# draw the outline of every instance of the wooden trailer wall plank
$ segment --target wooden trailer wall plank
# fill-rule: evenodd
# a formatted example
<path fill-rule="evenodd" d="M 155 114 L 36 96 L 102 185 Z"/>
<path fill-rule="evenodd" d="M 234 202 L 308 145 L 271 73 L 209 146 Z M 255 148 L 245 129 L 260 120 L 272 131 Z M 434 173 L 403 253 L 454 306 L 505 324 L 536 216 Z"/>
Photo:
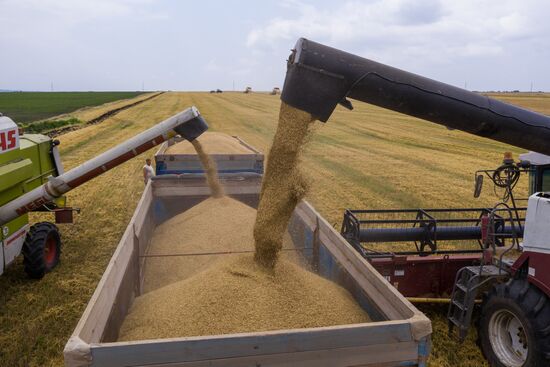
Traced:
<path fill-rule="evenodd" d="M 262 173 L 264 164 L 264 155 L 255 148 L 236 136 L 232 136 L 235 144 L 246 148 L 246 151 L 235 153 L 225 153 L 209 154 L 216 163 L 219 171 L 227 173 L 248 172 Z M 179 138 L 174 138 L 162 144 L 160 148 L 155 155 L 155 159 L 162 175 L 196 172 L 195 173 L 203 172 L 203 168 L 197 155 L 195 152 L 189 153 L 179 153 L 167 152 L 167 148 L 185 139 Z"/>
<path fill-rule="evenodd" d="M 144 251 L 148 245 L 150 240 L 154 223 L 151 215 L 152 197 L 151 190 L 147 190 L 144 194 L 129 225 L 133 227 L 132 253 L 126 270 L 118 285 L 119 291 L 116 295 L 113 306 L 106 325 L 104 333 L 101 339 L 102 342 L 112 342 L 118 339 L 119 330 L 136 296 L 141 294 L 142 279 L 140 251 Z"/>
<path fill-rule="evenodd" d="M 351 278 L 353 282 L 359 284 L 362 291 L 366 293 L 367 297 L 373 303 L 362 304 L 376 316 L 375 308 L 382 311 L 389 320 L 404 319 L 410 324 L 411 331 L 417 341 L 432 333 L 431 322 L 426 316 L 419 311 L 361 256 L 323 217 L 319 215 L 307 201 L 302 201 L 298 206 L 296 215 L 300 217 L 317 218 L 319 229 L 319 253 L 321 253 L 323 245 L 327 248 L 329 257 L 338 261 L 340 267 L 347 268 L 342 276 Z M 328 279 L 332 279 L 339 275 L 331 274 Z M 332 260 L 323 260 L 325 264 Z M 354 294 L 353 288 L 347 288 Z M 358 270 L 365 268 L 370 271 Z M 365 299 L 359 298 L 360 303 Z M 339 267 L 332 267 L 333 271 Z M 321 259 L 318 266 L 322 264 Z"/>
<path fill-rule="evenodd" d="M 262 155 L 251 153 L 241 153 L 237 154 L 210 154 L 209 156 L 217 162 L 221 161 L 225 162 L 230 161 L 247 161 L 256 160 L 262 158 Z M 190 163 L 196 163 L 200 165 L 197 154 L 167 154 L 165 155 L 159 155 L 159 157 L 173 157 L 173 160 L 182 161 L 187 161 Z"/>
<path fill-rule="evenodd" d="M 319 273 L 329 279 L 346 284 L 349 291 L 360 300 L 363 306 L 367 306 L 367 311 L 372 312 L 375 317 L 381 312 L 386 319 L 407 319 L 415 315 L 407 305 L 408 301 L 396 291 L 393 292 L 394 287 L 390 284 L 365 260 L 360 257 L 357 253 L 347 242 L 325 219 L 321 217 L 307 201 L 302 201 L 298 206 L 294 215 L 299 219 L 307 217 L 310 223 L 317 219 L 319 243 Z M 368 272 L 358 270 L 368 268 Z M 365 295 L 368 301 L 364 302 Z M 314 228 L 308 229 L 313 232 Z M 360 293 L 364 293 L 363 297 Z"/>
<path fill-rule="evenodd" d="M 418 344 L 411 340 L 410 329 L 408 325 L 398 321 L 389 321 L 381 323 L 368 323 L 356 325 L 345 325 L 321 328 L 307 329 L 283 330 L 260 333 L 232 334 L 216 336 L 168 339 L 138 342 L 124 342 L 105 344 L 98 346 L 92 345 L 91 351 L 94 366 L 112 367 L 117 366 L 134 366 L 155 363 L 160 364 L 164 363 L 185 362 L 235 358 L 245 356 L 257 356 L 303 352 L 315 352 L 345 348 L 363 347 L 367 345 L 389 345 L 409 342 L 410 352 L 417 354 Z"/>
<path fill-rule="evenodd" d="M 89 343 L 97 343 L 101 341 L 104 335 L 109 319 L 112 310 L 115 304 L 114 301 L 121 290 L 120 285 L 127 272 L 129 265 L 133 259 L 134 241 L 135 232 L 133 224 L 138 216 L 142 216 L 146 211 L 152 200 L 151 181 L 146 186 L 144 193 L 137 206 L 136 211 L 132 217 L 129 224 L 120 241 L 91 299 L 73 333 L 74 336 L 78 336 L 83 341 Z M 131 302 L 132 299 L 126 299 L 126 303 Z"/>
<path fill-rule="evenodd" d="M 370 270 L 360 272 L 362 278 L 366 279 L 368 283 L 374 286 L 380 298 L 393 305 L 401 317 L 406 318 L 410 318 L 421 313 L 417 311 L 415 313 L 416 308 L 390 283 L 365 259 L 350 245 L 347 242 L 339 233 L 333 229 L 329 234 L 329 239 L 328 243 L 341 253 L 347 261 L 351 263 L 356 269 L 367 268 Z"/>
<path fill-rule="evenodd" d="M 206 361 L 184 362 L 175 362 L 171 363 L 139 365 L 141 367 L 241 367 L 246 366 L 255 367 L 259 366 L 266 367 L 292 366 L 309 367 L 339 367 L 352 366 L 356 367 L 367 366 L 374 366 L 379 367 L 388 366 L 410 366 L 415 360 L 416 356 L 414 343 L 409 342 L 405 343 L 385 344 L 346 348 L 301 352 L 275 354 L 271 355 L 251 356 L 218 359 Z M 368 361 L 365 361 L 364 355 L 371 356 Z"/>
<path fill-rule="evenodd" d="M 206 184 L 206 180 L 202 177 L 197 177 L 193 180 L 187 177 L 179 179 L 174 175 L 167 175 L 165 176 L 157 176 L 153 188 L 153 196 L 158 197 L 169 196 L 173 197 L 202 196 L 206 197 L 210 195 L 210 190 Z M 251 174 L 244 180 L 240 176 L 228 175 L 220 175 L 220 180 L 224 186 L 225 192 L 229 195 L 258 195 L 260 191 L 261 181 L 261 176 L 256 174 Z M 187 184 L 181 184 L 184 180 Z"/>
<path fill-rule="evenodd" d="M 100 281 L 73 335 L 80 337 L 84 342 L 91 343 L 99 343 L 102 338 L 116 297 L 120 290 L 119 286 L 132 259 L 134 234 L 133 230 L 133 226 L 128 226 L 110 262 L 107 267 L 105 274 Z"/>
<path fill-rule="evenodd" d="M 389 319 L 385 312 L 379 309 L 375 302 L 371 299 L 354 277 L 350 275 L 350 270 L 342 263 L 342 259 L 336 259 L 332 253 L 324 244 L 329 241 L 325 233 L 328 229 L 321 227 L 317 217 L 313 217 L 311 211 L 307 205 L 300 205 L 293 215 L 289 224 L 289 232 L 292 239 L 295 244 L 299 244 L 305 246 L 304 256 L 307 261 L 311 263 L 310 267 L 320 275 L 342 286 L 350 292 L 355 299 L 374 321 L 381 321 Z"/>

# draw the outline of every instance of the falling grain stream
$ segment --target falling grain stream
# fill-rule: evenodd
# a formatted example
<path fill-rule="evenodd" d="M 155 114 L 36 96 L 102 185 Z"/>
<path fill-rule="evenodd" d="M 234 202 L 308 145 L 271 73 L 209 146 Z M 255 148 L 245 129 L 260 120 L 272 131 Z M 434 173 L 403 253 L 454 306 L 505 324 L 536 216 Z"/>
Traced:
<path fill-rule="evenodd" d="M 204 150 L 199 140 L 196 139 L 191 142 L 197 153 L 204 169 L 206 174 L 207 181 L 211 191 L 211 196 L 215 198 L 219 198 L 224 196 L 224 192 L 218 178 L 217 167 L 215 162 Z"/>
<path fill-rule="evenodd" d="M 299 168 L 300 154 L 306 141 L 311 126 L 315 120 L 310 114 L 291 107 L 282 102 L 279 117 L 279 122 L 270 151 L 265 175 L 263 181 L 256 221 L 254 227 L 255 251 L 255 260 L 264 267 L 273 268 L 277 261 L 279 253 L 282 247 L 283 238 L 291 215 L 299 201 L 304 197 L 307 191 L 307 182 Z"/>

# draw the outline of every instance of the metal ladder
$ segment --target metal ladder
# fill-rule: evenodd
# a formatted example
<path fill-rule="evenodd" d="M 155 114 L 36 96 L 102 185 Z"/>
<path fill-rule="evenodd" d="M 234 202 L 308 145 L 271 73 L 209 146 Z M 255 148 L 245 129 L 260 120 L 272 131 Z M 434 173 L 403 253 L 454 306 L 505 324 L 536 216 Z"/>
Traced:
<path fill-rule="evenodd" d="M 480 288 L 507 275 L 507 273 L 502 271 L 498 266 L 492 265 L 484 265 L 480 266 L 470 266 L 462 268 L 457 272 L 447 316 L 448 320 L 449 335 L 453 335 L 454 327 L 458 327 L 458 337 L 460 342 L 464 341 L 467 335 L 471 322 L 475 302 Z"/>
<path fill-rule="evenodd" d="M 494 229 L 489 231 L 484 247 L 491 250 L 492 254 L 496 254 L 496 243 L 499 242 L 503 245 L 506 238 L 512 238 L 512 244 L 501 253 L 496 265 L 485 265 L 483 257 L 480 260 L 482 265 L 465 267 L 459 270 L 456 275 L 448 311 L 448 323 L 449 335 L 452 335 L 455 326 L 458 328 L 458 334 L 459 342 L 463 342 L 467 335 L 469 329 L 476 300 L 479 293 L 480 289 L 485 289 L 490 285 L 499 280 L 509 276 L 503 260 L 503 255 L 515 247 L 519 247 L 519 243 L 514 220 L 518 219 L 517 224 L 521 227 L 514 200 L 513 202 L 517 217 L 513 216 L 512 209 L 505 202 L 499 203 L 489 212 L 489 228 Z M 513 230 L 512 234 L 494 233 L 495 223 L 495 217 L 497 217 L 499 211 L 505 211 L 509 216 L 509 220 L 504 219 L 505 224 L 507 220 L 512 226 Z"/>

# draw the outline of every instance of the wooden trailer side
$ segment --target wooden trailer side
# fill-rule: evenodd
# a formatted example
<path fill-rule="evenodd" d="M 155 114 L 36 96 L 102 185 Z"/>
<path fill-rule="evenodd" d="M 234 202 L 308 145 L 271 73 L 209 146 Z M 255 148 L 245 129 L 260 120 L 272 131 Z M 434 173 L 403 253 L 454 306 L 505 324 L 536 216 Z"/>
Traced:
<path fill-rule="evenodd" d="M 140 276 L 138 268 L 136 245 L 136 227 L 142 228 L 150 209 L 152 201 L 152 182 L 149 181 L 130 221 L 114 253 L 85 310 L 64 350 L 65 366 L 87 366 L 91 363 L 90 344 L 103 342 L 104 337 L 108 340 L 116 340 L 118 329 L 114 326 L 122 322 L 135 296 L 136 282 Z"/>
<path fill-rule="evenodd" d="M 156 341 L 114 343 L 92 346 L 93 366 L 111 367 L 156 365 L 161 366 L 199 366 L 212 365 L 249 366 L 279 366 L 288 365 L 292 361 L 301 366 L 339 366 L 378 365 L 382 363 L 393 366 L 410 365 L 418 360 L 418 343 L 410 339 L 410 330 L 406 324 L 390 321 L 383 325 L 369 324 L 337 326 L 324 328 L 293 330 L 284 330 L 271 332 L 171 339 Z"/>
<path fill-rule="evenodd" d="M 230 136 L 236 141 L 234 142 L 246 148 L 247 152 L 216 154 L 210 154 L 211 158 L 215 161 L 219 172 L 224 173 L 250 172 L 262 174 L 264 166 L 264 154 L 237 136 Z M 157 175 L 202 173 L 203 169 L 196 153 L 176 153 L 168 151 L 169 147 L 184 140 L 183 138 L 175 138 L 163 143 L 154 156 L 155 158 Z"/>
<path fill-rule="evenodd" d="M 193 201 L 208 197 L 209 193 L 203 178 L 186 180 L 185 186 L 179 179 L 167 179 L 150 182 L 91 300 L 65 349 L 66 366 L 188 366 L 247 365 L 278 366 L 294 363 L 306 366 L 397 365 L 424 365 L 429 348 L 430 322 L 407 301 L 382 277 L 306 202 L 300 203 L 293 217 L 292 225 L 296 235 L 308 249 L 304 252 L 313 259 L 317 255 L 317 268 L 324 276 L 345 282 L 360 303 L 371 303 L 385 321 L 332 327 L 212 336 L 123 342 L 114 342 L 123 319 L 136 294 L 140 293 L 142 279 L 140 254 L 144 253 L 156 221 L 164 219 L 155 212 L 170 211 L 169 204 L 176 198 Z M 257 199 L 261 177 L 255 176 L 245 180 L 235 177 L 226 178 L 226 192 L 246 200 Z"/>

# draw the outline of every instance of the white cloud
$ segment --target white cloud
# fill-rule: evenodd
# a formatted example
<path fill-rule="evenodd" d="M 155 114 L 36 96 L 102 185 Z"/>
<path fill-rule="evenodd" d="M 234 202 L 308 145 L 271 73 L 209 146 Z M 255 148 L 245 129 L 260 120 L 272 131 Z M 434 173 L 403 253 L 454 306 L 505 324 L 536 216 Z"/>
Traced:
<path fill-rule="evenodd" d="M 246 45 L 250 48 L 275 47 L 282 42 L 287 43 L 300 37 L 304 37 L 361 52 L 368 50 L 384 57 L 420 56 L 437 58 L 442 61 L 452 60 L 458 56 L 491 56 L 502 54 L 509 43 L 517 41 L 525 42 L 546 39 L 550 29 L 549 23 L 545 19 L 548 15 L 547 5 L 544 1 L 529 0 L 525 1 L 505 0 L 496 3 L 490 0 L 465 0 L 457 1 L 421 0 L 376 0 L 374 1 L 349 1 L 337 4 L 331 9 L 320 9 L 308 3 L 294 1 L 285 3 L 285 7 L 293 7 L 298 16 L 288 18 L 273 18 L 266 24 L 250 31 L 246 39 Z"/>
<path fill-rule="evenodd" d="M 384 63 L 459 86 L 467 85 L 473 89 L 528 89 L 533 81 L 536 89 L 550 90 L 550 74 L 546 71 L 550 53 L 550 9 L 545 0 L 371 0 L 274 0 L 221 2 L 217 0 L 187 1 L 161 0 L 0 0 L 0 46 L 4 55 L 0 59 L 0 88 L 36 90 L 49 89 L 52 80 L 57 88 L 71 90 L 139 88 L 144 80 L 148 88 L 164 89 L 227 89 L 235 83 L 237 89 L 249 85 L 256 89 L 270 90 L 283 83 L 289 50 L 299 37 L 304 37 Z"/>

